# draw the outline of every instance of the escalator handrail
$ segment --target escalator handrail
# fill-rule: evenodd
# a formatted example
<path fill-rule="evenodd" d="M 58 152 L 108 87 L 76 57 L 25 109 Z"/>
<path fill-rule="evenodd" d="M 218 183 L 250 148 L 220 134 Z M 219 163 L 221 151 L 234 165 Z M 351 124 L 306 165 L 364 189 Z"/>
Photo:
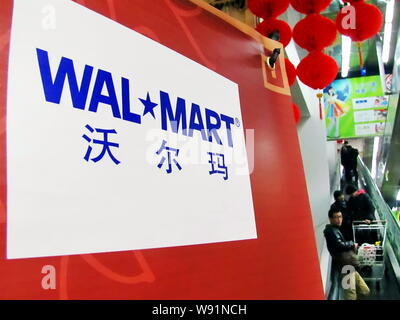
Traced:
<path fill-rule="evenodd" d="M 387 220 L 387 223 L 395 225 L 398 229 L 400 235 L 400 227 L 397 223 L 394 216 L 393 215 L 390 208 L 383 198 L 383 197 L 380 190 L 373 179 L 372 178 L 368 169 L 360 157 L 358 157 L 358 162 L 359 164 L 362 169 L 361 173 L 364 179 L 368 180 L 367 183 L 371 186 L 372 186 L 373 191 L 377 193 L 378 194 L 378 198 L 386 209 L 385 212 L 377 212 L 379 213 L 377 214 L 382 213 L 385 218 L 384 220 Z M 375 198 L 372 198 L 373 202 L 375 202 Z M 400 237 L 398 240 L 400 241 Z"/>

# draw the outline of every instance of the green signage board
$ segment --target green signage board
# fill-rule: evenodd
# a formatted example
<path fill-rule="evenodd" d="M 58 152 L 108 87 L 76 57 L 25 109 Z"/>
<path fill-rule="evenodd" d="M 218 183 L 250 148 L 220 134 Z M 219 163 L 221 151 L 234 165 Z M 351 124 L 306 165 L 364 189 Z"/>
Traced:
<path fill-rule="evenodd" d="M 388 100 L 384 95 L 381 83 L 380 76 L 365 77 L 335 80 L 331 85 L 324 89 L 324 105 L 326 124 L 326 130 L 327 138 L 332 140 L 337 139 L 367 137 L 383 135 L 387 116 Z"/>

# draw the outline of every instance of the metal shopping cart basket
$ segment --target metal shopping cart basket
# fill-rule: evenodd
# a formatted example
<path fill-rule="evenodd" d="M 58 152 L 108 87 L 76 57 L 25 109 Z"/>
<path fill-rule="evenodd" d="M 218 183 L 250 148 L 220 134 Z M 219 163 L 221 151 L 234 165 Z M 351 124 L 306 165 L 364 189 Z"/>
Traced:
<path fill-rule="evenodd" d="M 358 250 L 357 254 L 360 262 L 360 275 L 367 281 L 372 281 L 376 283 L 376 287 L 379 291 L 381 281 L 386 273 L 385 262 L 385 256 L 386 226 L 386 220 L 376 220 L 368 224 L 364 221 L 353 221 L 353 234 L 354 242 L 358 244 Z"/>

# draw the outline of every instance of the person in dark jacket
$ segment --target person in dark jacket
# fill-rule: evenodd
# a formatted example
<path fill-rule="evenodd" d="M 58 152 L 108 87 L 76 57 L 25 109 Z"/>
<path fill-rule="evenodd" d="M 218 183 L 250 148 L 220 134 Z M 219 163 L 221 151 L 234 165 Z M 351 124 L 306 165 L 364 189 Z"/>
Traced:
<path fill-rule="evenodd" d="M 353 278 L 354 287 L 343 287 L 344 291 L 344 296 L 346 300 L 355 300 L 360 296 L 369 296 L 370 290 L 356 269 L 360 266 L 355 252 L 357 245 L 352 242 L 354 241 L 347 241 L 339 229 L 343 220 L 341 212 L 334 208 L 330 209 L 328 215 L 331 223 L 325 226 L 324 235 L 326 239 L 328 250 L 332 257 L 334 263 L 339 269 L 340 274 L 343 278 L 349 276 Z M 343 272 L 345 266 L 354 266 L 353 270 L 348 274 Z M 341 282 L 342 286 L 344 278 Z"/>
<path fill-rule="evenodd" d="M 351 214 L 353 221 L 363 221 L 369 225 L 375 218 L 375 208 L 371 200 L 366 191 L 362 189 L 358 190 L 354 185 L 348 185 L 345 191 L 347 195 L 350 195 L 350 197 L 347 204 Z"/>
<path fill-rule="evenodd" d="M 341 267 L 345 265 L 349 265 L 358 266 L 358 261 L 351 256 L 354 254 L 356 247 L 353 241 L 347 241 L 340 230 L 343 221 L 343 217 L 341 212 L 337 208 L 333 207 L 329 211 L 328 215 L 331 223 L 325 226 L 324 235 L 326 239 L 328 251 L 329 251 L 333 259 L 338 266 Z"/>
<path fill-rule="evenodd" d="M 354 181 L 353 181 L 357 186 L 358 182 L 358 177 L 357 164 L 357 160 L 359 153 L 358 149 L 349 146 L 350 149 L 349 154 L 349 168 L 348 168 L 350 180 L 352 180 L 352 177 L 354 177 Z"/>
<path fill-rule="evenodd" d="M 344 167 L 346 165 L 347 161 L 347 156 L 348 152 L 347 154 L 348 149 L 347 149 L 349 146 L 348 141 L 345 141 L 342 147 L 340 152 L 341 158 L 341 163 Z"/>
<path fill-rule="evenodd" d="M 343 192 L 339 190 L 336 190 L 333 195 L 335 200 L 335 202 L 331 205 L 330 209 L 334 209 L 342 213 L 343 221 L 341 227 L 340 225 L 340 230 L 347 241 L 353 240 L 352 221 L 350 211 L 347 206 Z"/>
<path fill-rule="evenodd" d="M 354 175 L 354 183 L 357 184 L 358 182 L 357 160 L 359 153 L 359 151 L 355 148 L 348 144 L 348 140 L 347 142 L 346 140 L 341 150 L 341 164 L 343 165 L 345 178 L 347 182 L 352 182 L 352 178 Z"/>
<path fill-rule="evenodd" d="M 358 190 L 352 185 L 348 185 L 346 189 L 346 194 L 351 196 L 350 197 L 347 204 L 350 211 L 352 221 L 362 221 L 367 224 L 371 224 L 371 222 L 375 220 L 375 208 L 371 200 L 366 191 L 362 189 Z M 376 230 L 359 230 L 356 236 L 356 241 L 361 244 L 364 243 L 369 243 L 374 244 L 378 237 Z"/>

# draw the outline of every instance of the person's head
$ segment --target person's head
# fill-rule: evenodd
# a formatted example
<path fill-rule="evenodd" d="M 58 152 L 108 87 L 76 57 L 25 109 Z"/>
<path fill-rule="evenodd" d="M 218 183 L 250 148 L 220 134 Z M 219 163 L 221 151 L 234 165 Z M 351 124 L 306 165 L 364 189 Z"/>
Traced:
<path fill-rule="evenodd" d="M 344 201 L 345 199 L 343 192 L 339 190 L 336 190 L 333 194 L 335 201 Z"/>
<path fill-rule="evenodd" d="M 331 224 L 336 226 L 339 227 L 342 225 L 343 217 L 342 218 L 342 213 L 336 208 L 331 208 L 328 213 L 328 214 L 330 221 Z"/>
<path fill-rule="evenodd" d="M 356 194 L 357 188 L 355 186 L 351 185 L 349 185 L 348 187 L 347 185 L 345 192 L 347 195 L 354 196 L 355 192 Z"/>

